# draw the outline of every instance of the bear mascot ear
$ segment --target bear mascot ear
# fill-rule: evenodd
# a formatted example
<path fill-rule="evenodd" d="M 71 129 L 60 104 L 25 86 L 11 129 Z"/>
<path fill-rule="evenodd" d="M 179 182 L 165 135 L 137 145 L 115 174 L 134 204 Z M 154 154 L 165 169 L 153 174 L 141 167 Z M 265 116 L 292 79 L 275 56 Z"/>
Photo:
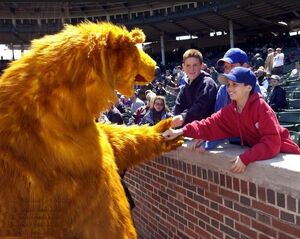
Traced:
<path fill-rule="evenodd" d="M 118 27 L 114 26 L 107 31 L 106 40 L 106 46 L 111 49 L 119 49 L 121 48 L 133 46 L 139 43 L 143 43 L 145 40 L 145 35 L 141 29 L 136 28 L 129 32 L 125 27 Z"/>
<path fill-rule="evenodd" d="M 131 42 L 134 44 L 143 43 L 145 40 L 145 34 L 142 32 L 143 31 L 137 28 L 136 28 L 132 30 L 129 34 L 131 38 Z"/>

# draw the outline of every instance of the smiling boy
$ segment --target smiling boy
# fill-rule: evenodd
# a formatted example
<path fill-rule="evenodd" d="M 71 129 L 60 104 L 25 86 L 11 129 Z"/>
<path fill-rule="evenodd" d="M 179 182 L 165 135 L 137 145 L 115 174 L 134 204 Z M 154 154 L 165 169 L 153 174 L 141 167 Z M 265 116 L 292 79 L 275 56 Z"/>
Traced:
<path fill-rule="evenodd" d="M 208 118 L 200 121 L 194 121 L 180 129 L 169 129 L 162 134 L 168 140 L 173 139 L 180 135 L 197 139 L 206 140 L 214 140 L 232 137 L 241 137 L 241 146 L 247 144 L 251 147 L 231 161 L 232 163 L 231 171 L 235 173 L 240 173 L 244 172 L 247 165 L 255 161 L 269 159 L 276 156 L 279 152 L 288 153 L 300 154 L 300 149 L 291 139 L 288 130 L 282 127 L 279 123 L 274 112 L 271 108 L 259 94 L 253 91 L 256 83 L 256 78 L 254 74 L 249 68 L 240 67 L 236 67 L 227 74 L 220 75 L 223 81 L 227 82 L 227 90 L 232 102 Z"/>
<path fill-rule="evenodd" d="M 212 79 L 210 75 L 202 70 L 203 61 L 203 57 L 200 51 L 193 49 L 188 49 L 183 55 L 183 62 L 182 66 L 184 71 L 188 77 L 188 84 L 187 84 L 180 88 L 180 91 L 175 103 L 173 113 L 176 117 L 173 117 L 172 126 L 173 128 L 182 126 L 195 120 L 200 120 L 205 118 L 211 115 L 214 111 L 214 107 L 217 91 L 217 86 L 213 79 Z"/>

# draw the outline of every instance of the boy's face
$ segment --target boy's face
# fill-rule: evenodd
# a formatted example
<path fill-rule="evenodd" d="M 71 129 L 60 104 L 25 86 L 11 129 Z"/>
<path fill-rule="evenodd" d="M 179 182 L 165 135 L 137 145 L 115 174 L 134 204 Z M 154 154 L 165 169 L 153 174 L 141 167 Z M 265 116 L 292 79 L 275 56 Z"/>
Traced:
<path fill-rule="evenodd" d="M 224 69 L 224 73 L 228 74 L 234 67 L 241 66 L 240 63 L 231 64 L 227 62 L 224 62 L 224 67 L 223 65 Z"/>
<path fill-rule="evenodd" d="M 234 100 L 238 102 L 242 102 L 243 100 L 244 99 L 249 97 L 250 92 L 252 88 L 252 87 L 243 83 L 237 83 L 232 81 L 228 79 L 227 86 L 227 91 L 229 95 L 231 100 Z"/>
<path fill-rule="evenodd" d="M 184 61 L 183 65 L 183 69 L 186 74 L 187 74 L 188 78 L 192 81 L 198 77 L 201 72 L 202 63 L 200 63 L 200 60 L 198 58 L 194 57 L 189 57 Z"/>

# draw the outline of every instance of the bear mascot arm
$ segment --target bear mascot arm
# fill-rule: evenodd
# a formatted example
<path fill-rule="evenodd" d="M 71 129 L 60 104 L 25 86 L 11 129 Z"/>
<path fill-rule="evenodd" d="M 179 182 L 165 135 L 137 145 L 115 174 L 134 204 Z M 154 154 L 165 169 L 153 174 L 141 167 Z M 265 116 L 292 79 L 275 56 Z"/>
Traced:
<path fill-rule="evenodd" d="M 171 119 L 168 119 L 161 121 L 156 125 L 151 127 L 147 126 L 136 126 L 124 127 L 117 125 L 112 125 L 106 124 L 99 126 L 99 132 L 102 128 L 106 133 L 114 151 L 116 162 L 120 172 L 127 168 L 136 164 L 142 161 L 149 160 L 165 151 L 169 151 L 175 149 L 182 144 L 182 141 L 177 139 L 171 142 L 165 141 L 161 134 L 163 132 L 167 129 L 171 127 Z"/>
<path fill-rule="evenodd" d="M 6 236 L 30 238 L 133 239 L 137 236 L 132 220 L 128 202 L 121 184 L 118 171 L 153 157 L 165 151 L 174 149 L 182 143 L 181 137 L 166 143 L 160 134 L 170 127 L 170 120 L 165 120 L 154 126 L 123 126 L 96 124 L 95 120 L 99 113 L 108 109 L 112 103 L 117 101 L 116 90 L 127 96 L 134 95 L 134 84 L 146 84 L 154 80 L 155 62 L 135 44 L 144 42 L 145 36 L 141 30 L 135 29 L 129 32 L 126 28 L 107 23 L 96 23 L 86 22 L 75 26 L 68 25 L 61 32 L 32 41 L 32 48 L 18 60 L 14 61 L 4 72 L 0 79 L 0 206 L 0 236 Z"/>

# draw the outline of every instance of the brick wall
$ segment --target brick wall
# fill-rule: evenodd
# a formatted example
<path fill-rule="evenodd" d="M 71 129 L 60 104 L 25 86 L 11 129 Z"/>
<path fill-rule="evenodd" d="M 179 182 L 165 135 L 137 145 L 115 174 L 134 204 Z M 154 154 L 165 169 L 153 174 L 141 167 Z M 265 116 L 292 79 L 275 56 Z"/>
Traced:
<path fill-rule="evenodd" d="M 136 202 L 136 207 L 133 211 L 135 224 L 142 239 L 193 238 L 238 238 L 242 239 L 251 238 L 263 239 L 272 238 L 288 239 L 293 238 L 300 238 L 300 190 L 288 181 L 300 180 L 299 172 L 288 172 L 284 169 L 279 170 L 267 164 L 269 160 L 259 165 L 248 166 L 246 173 L 242 175 L 231 174 L 227 169 L 232 154 L 227 155 L 216 153 L 206 153 L 201 156 L 185 148 L 181 154 L 177 152 L 170 156 L 163 156 L 128 171 L 126 178 L 129 188 Z"/>

